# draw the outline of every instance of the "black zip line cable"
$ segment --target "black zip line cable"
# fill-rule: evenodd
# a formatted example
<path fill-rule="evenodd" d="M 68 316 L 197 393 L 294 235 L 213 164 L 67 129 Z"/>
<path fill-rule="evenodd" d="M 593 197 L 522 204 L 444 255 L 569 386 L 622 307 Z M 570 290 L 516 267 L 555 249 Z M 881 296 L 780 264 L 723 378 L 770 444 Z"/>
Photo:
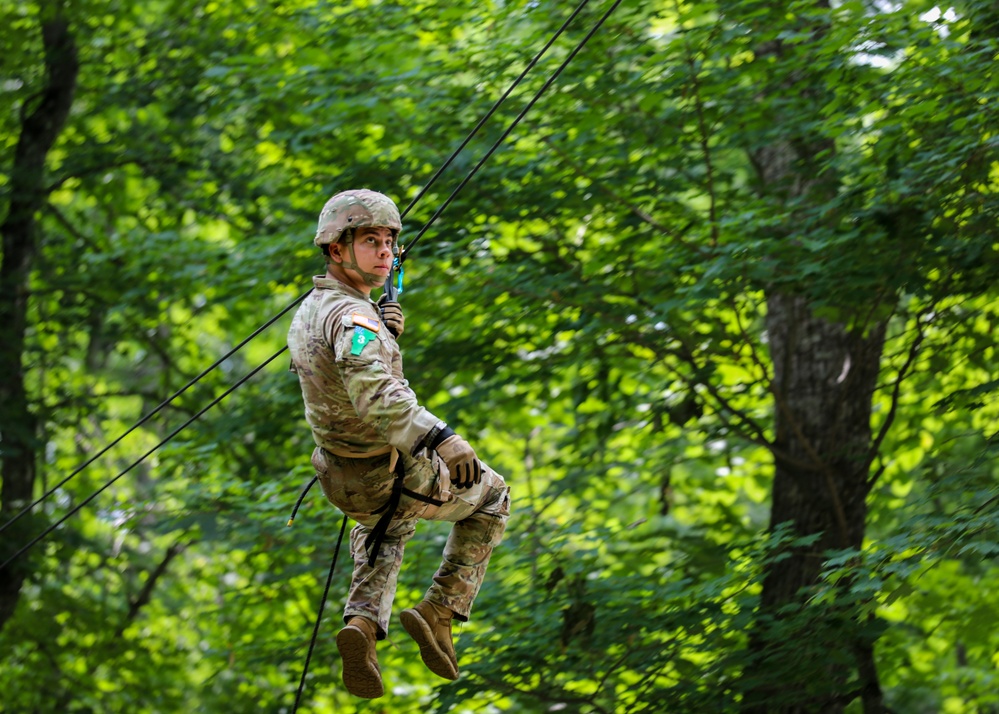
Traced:
<path fill-rule="evenodd" d="M 341 527 L 325 586 L 309 646 L 307 657 L 304 665 L 292 712 L 297 712 L 301 697 L 304 689 L 307 673 L 316 642 L 331 584 L 340 549 L 346 528 L 348 517 L 343 515 Z"/>
<path fill-rule="evenodd" d="M 267 328 L 283 316 L 293 307 L 299 304 L 309 293 L 306 293 L 296 299 L 211 365 L 191 380 L 179 390 L 162 402 L 100 451 L 79 466 L 65 478 L 29 505 L 23 509 L 0 527 L 0 533 L 26 514 L 33 508 L 52 495 L 74 477 L 150 419 L 175 399 L 184 393 Z"/>
<path fill-rule="evenodd" d="M 582 10 L 588 4 L 589 0 L 583 0 L 570 15 L 503 94 L 480 120 L 459 146 L 453 152 L 412 200 L 401 214 L 404 218 L 417 202 L 435 182 L 438 177 L 444 172 L 485 123 L 496 111 L 560 36 L 572 21 Z"/>
<path fill-rule="evenodd" d="M 161 403 L 99 452 L 83 463 L 65 478 L 6 522 L 0 526 L 0 533 L 52 495 L 74 477 L 173 401 L 214 370 L 222 363 L 307 297 L 313 290 L 309 290 L 281 310 L 278 314 L 256 330 L 222 357 L 194 378 L 190 382 Z M 526 76 L 584 7 L 588 4 L 589 0 L 583 0 L 502 95 L 486 113 L 410 202 L 400 215 L 404 218 L 442 174 L 494 113 Z M 423 234 L 424 229 L 417 237 Z"/>
<path fill-rule="evenodd" d="M 175 436 L 248 380 L 279 356 L 288 348 L 286 346 L 277 352 L 248 373 L 205 407 L 172 432 L 155 446 L 148 451 L 104 485 L 67 513 L 59 520 L 20 549 L 0 566 L 1 571 L 76 513 L 119 479 L 145 460 L 149 456 L 169 441 Z"/>
<path fill-rule="evenodd" d="M 622 0 L 615 1 L 555 71 L 499 138 L 438 209 L 410 243 L 399 259 L 400 266 L 420 239 L 457 195 L 508 136 L 561 73 L 620 4 Z"/>

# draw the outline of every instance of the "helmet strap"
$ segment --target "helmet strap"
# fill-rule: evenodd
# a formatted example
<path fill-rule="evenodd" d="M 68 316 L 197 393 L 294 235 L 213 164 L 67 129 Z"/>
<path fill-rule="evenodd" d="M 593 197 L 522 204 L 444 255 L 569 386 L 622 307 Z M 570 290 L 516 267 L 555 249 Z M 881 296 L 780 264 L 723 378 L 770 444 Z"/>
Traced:
<path fill-rule="evenodd" d="M 359 267 L 354 250 L 354 228 L 349 228 L 344 231 L 342 243 L 347 246 L 349 254 L 350 262 L 341 254 L 344 261 L 340 264 L 342 268 L 352 270 L 359 274 L 365 283 L 372 287 L 378 287 L 383 284 L 383 277 L 376 274 L 367 272 Z"/>

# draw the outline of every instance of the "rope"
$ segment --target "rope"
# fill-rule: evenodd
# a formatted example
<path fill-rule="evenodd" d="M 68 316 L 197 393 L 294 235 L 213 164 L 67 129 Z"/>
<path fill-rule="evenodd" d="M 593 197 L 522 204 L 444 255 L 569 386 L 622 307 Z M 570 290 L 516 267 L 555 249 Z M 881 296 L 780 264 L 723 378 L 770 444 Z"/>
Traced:
<path fill-rule="evenodd" d="M 282 317 L 292 308 L 299 304 L 308 294 L 308 292 L 293 301 L 272 318 L 256 330 L 210 366 L 192 379 L 183 387 L 161 403 L 99 452 L 77 467 L 74 471 L 28 506 L 23 509 L 0 527 L 0 533 L 18 520 L 43 501 L 52 495 L 88 466 L 120 442 L 126 437 L 206 376 L 258 335 L 265 329 Z"/>
<path fill-rule="evenodd" d="M 589 0 L 582 1 L 538 53 L 534 57 L 522 72 L 490 109 L 480 120 L 472 130 L 435 173 L 424 187 L 417 194 L 402 213 L 404 218 L 417 202 L 436 181 L 439 176 L 444 172 L 475 135 L 526 76 L 579 13 L 588 4 Z"/>
<path fill-rule="evenodd" d="M 548 88 L 558 77 L 561 73 L 620 4 L 622 0 L 615 1 L 578 45 L 573 50 L 551 76 L 489 150 L 442 204 L 409 244 L 399 259 L 400 266 L 419 240 L 434 223 L 461 190 L 465 186 L 508 136 Z"/>
<path fill-rule="evenodd" d="M 293 708 L 293 714 L 297 711 L 304 688 L 306 676 L 317 639 L 323 613 L 330 589 L 335 567 L 347 524 L 347 516 L 343 515 L 342 524 L 329 571 L 312 635 L 306 660 L 303 669 Z"/>
<path fill-rule="evenodd" d="M 168 442 L 175 436 L 261 370 L 285 351 L 288 347 L 284 347 L 259 365 L 179 427 L 104 485 L 71 510 L 60 519 L 20 549 L 0 566 L 1 571 L 89 503 L 101 493 L 142 462 L 158 449 Z"/>
<path fill-rule="evenodd" d="M 300 494 L 299 498 L 297 500 L 287 524 L 288 527 L 292 526 L 298 511 L 304 499 L 313 486 L 318 480 L 318 476 L 313 476 Z"/>

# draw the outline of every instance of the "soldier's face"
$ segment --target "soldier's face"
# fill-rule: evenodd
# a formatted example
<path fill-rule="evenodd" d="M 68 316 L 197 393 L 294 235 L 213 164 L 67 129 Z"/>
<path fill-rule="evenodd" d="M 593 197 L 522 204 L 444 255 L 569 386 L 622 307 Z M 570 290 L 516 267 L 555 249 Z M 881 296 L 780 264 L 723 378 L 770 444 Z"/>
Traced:
<path fill-rule="evenodd" d="M 353 259 L 350 254 L 350 247 L 342 243 L 338 243 L 331 247 L 330 253 L 335 263 L 340 266 L 347 283 L 368 295 L 372 288 L 383 284 L 391 271 L 394 258 L 393 251 L 395 239 L 391 230 L 387 227 L 362 227 L 355 230 L 353 246 Z M 356 263 L 356 268 L 347 266 Z"/>

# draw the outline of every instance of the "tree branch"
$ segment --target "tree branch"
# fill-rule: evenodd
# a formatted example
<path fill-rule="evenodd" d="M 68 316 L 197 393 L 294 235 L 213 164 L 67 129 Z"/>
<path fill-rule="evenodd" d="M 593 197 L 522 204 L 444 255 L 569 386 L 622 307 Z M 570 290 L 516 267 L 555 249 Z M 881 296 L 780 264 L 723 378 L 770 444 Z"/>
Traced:
<path fill-rule="evenodd" d="M 150 602 L 154 588 L 159 580 L 166 572 L 172 560 L 186 549 L 188 544 L 179 540 L 172 545 L 168 547 L 162 560 L 149 575 L 139 594 L 129 605 L 129 610 L 124 621 L 120 624 L 115 633 L 113 639 L 121 637 L 126 629 L 138 616 L 142 608 Z"/>
<path fill-rule="evenodd" d="M 718 245 L 719 233 L 717 215 L 717 198 L 714 177 L 714 168 L 709 143 L 708 131 L 694 57 L 687 42 L 683 42 L 687 57 L 687 63 L 690 70 L 691 82 L 693 90 L 693 99 L 697 118 L 698 134 L 698 141 L 705 165 L 706 173 L 706 190 L 709 200 L 709 221 L 711 228 L 711 245 L 714 249 Z M 679 5 L 677 1 L 676 6 L 679 14 Z"/>
<path fill-rule="evenodd" d="M 868 471 L 879 451 L 881 445 L 892 425 L 896 416 L 900 397 L 901 385 L 914 363 L 920 347 L 926 335 L 925 330 L 921 329 L 923 318 L 935 308 L 935 302 L 921 312 L 916 318 L 917 334 L 908 351 L 906 359 L 899 371 L 892 389 L 889 411 L 869 449 L 867 458 L 864 463 L 863 470 Z M 884 465 L 867 481 L 867 488 L 868 492 L 875 486 L 877 481 L 884 472 Z"/>

